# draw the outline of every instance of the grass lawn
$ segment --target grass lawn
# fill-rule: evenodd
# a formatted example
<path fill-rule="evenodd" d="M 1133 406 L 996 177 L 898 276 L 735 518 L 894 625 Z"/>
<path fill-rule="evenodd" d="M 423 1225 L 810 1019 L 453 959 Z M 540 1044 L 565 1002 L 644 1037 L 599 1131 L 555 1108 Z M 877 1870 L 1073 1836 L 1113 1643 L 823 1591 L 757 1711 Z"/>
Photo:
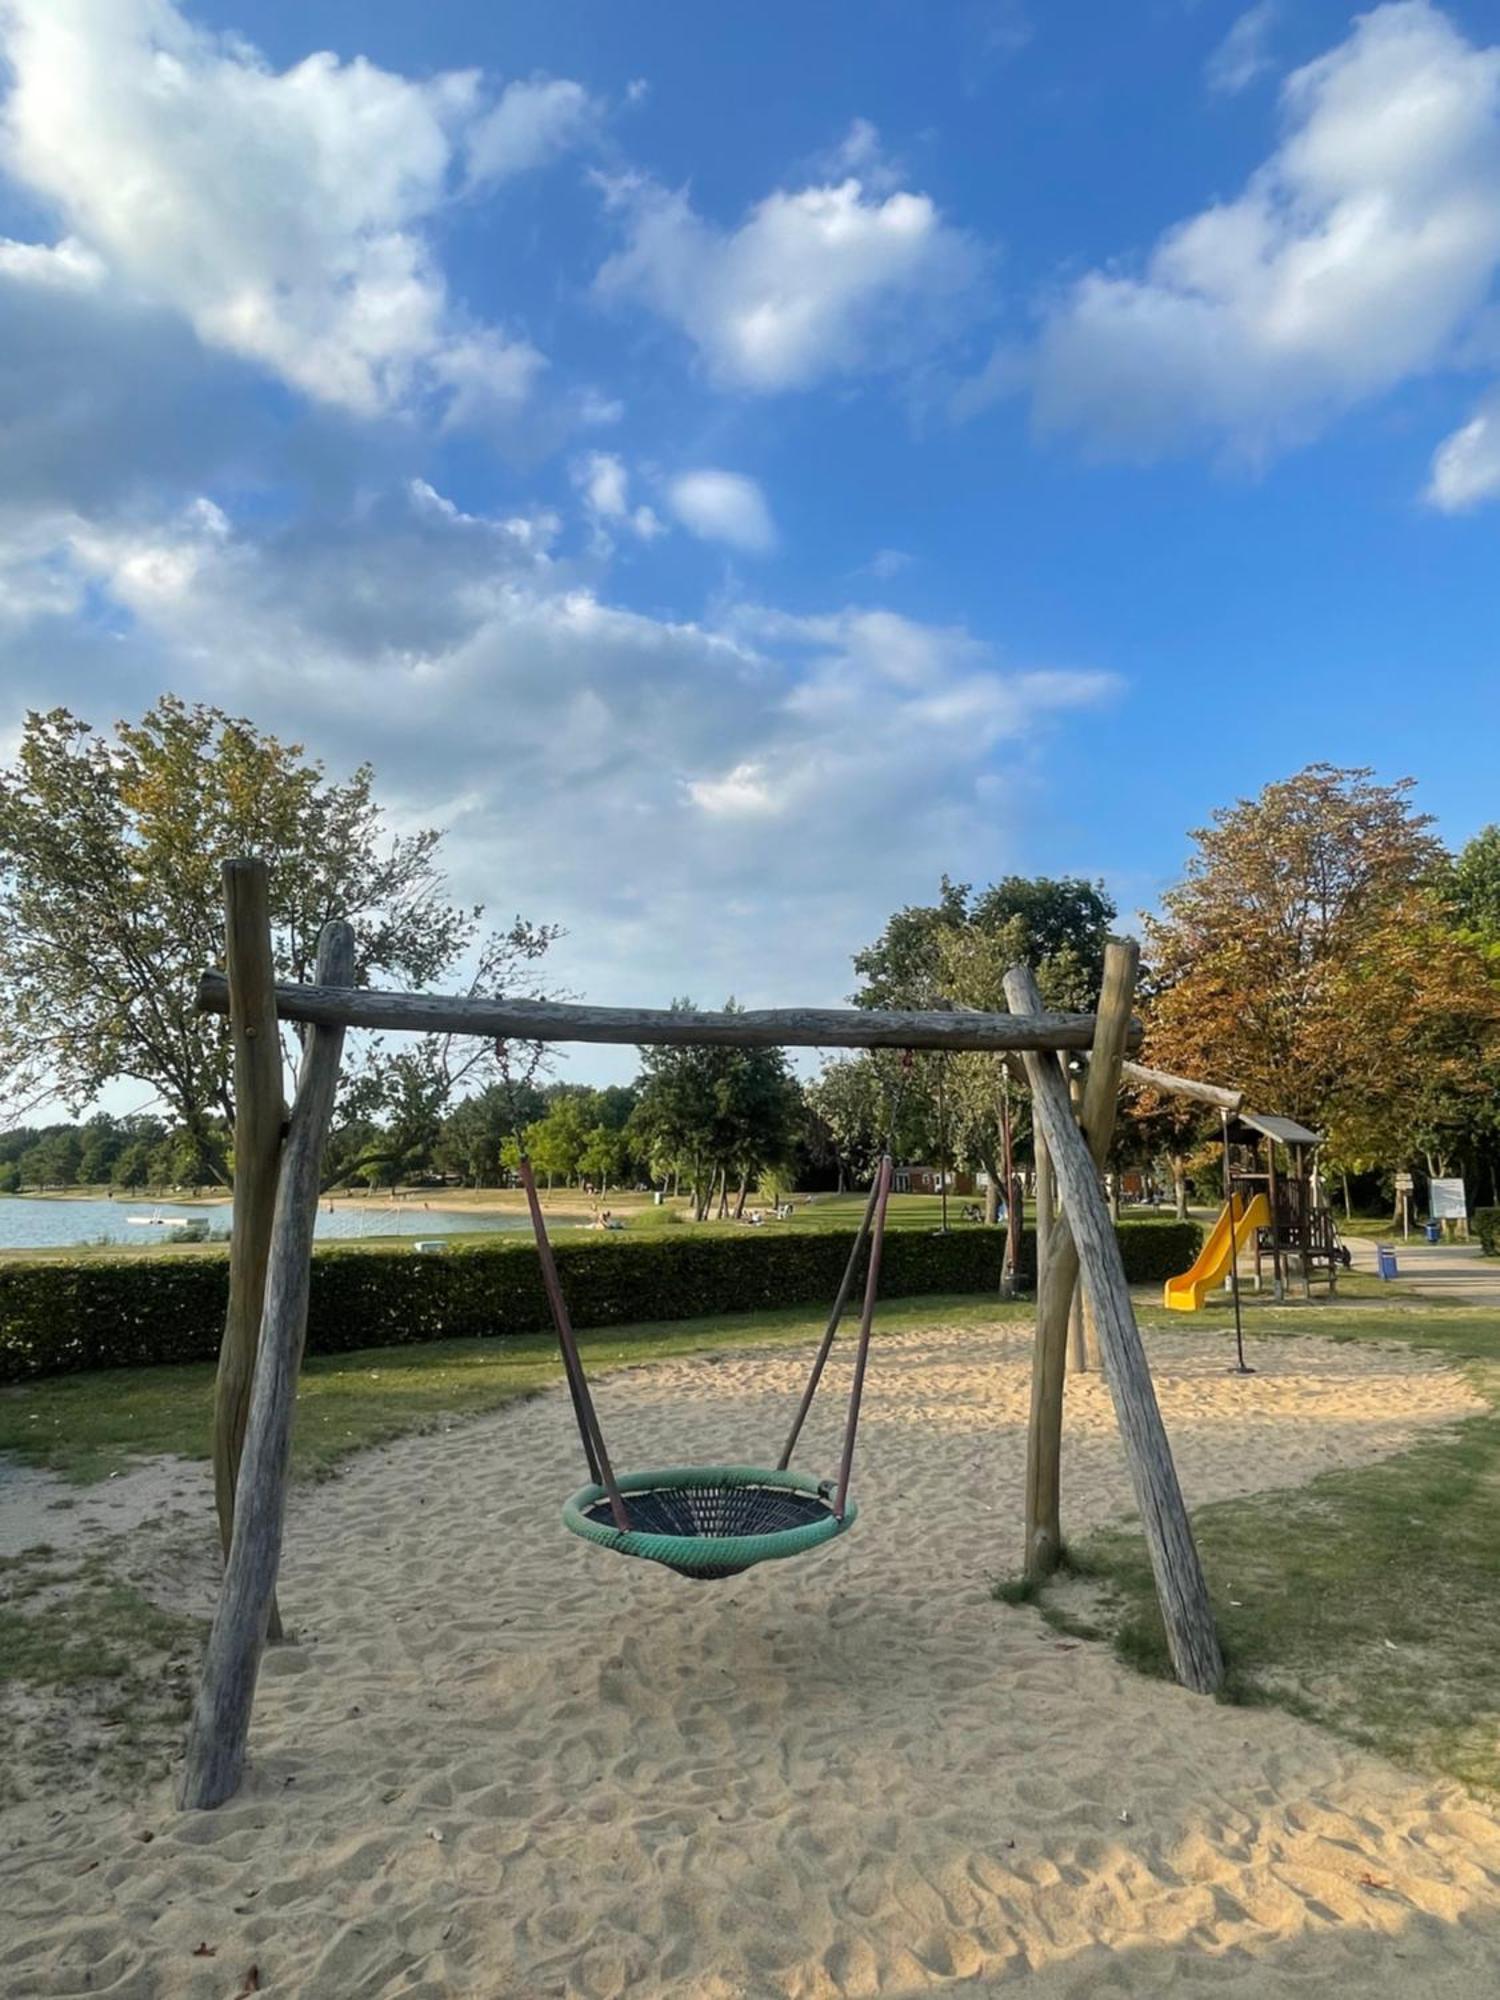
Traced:
<path fill-rule="evenodd" d="M 1441 1305 L 1354 1278 L 1340 1283 L 1343 1302 L 1313 1307 L 1249 1306 L 1247 1337 L 1305 1332 L 1339 1340 L 1399 1341 L 1439 1351 L 1464 1370 L 1491 1408 L 1364 1470 L 1332 1472 L 1303 1487 L 1212 1505 L 1195 1512 L 1194 1524 L 1225 1646 L 1231 1701 L 1278 1704 L 1423 1771 L 1450 1776 L 1491 1797 L 1500 1796 L 1500 1651 L 1495 1644 L 1496 1607 L 1500 1602 L 1500 1313 L 1491 1308 Z M 1170 1674 L 1143 1540 L 1126 1527 L 1096 1533 L 1070 1552 L 1070 1572 L 1039 1594 L 1040 1609 L 1062 1629 L 1110 1638 L 1121 1657 L 1144 1672 Z"/>
<path fill-rule="evenodd" d="M 298 1476 L 326 1477 L 347 1455 L 406 1434 L 488 1411 L 562 1382 L 562 1369 L 551 1334 L 492 1341 L 466 1339 L 307 1357 L 299 1390 L 292 1463 Z M 82 1483 L 104 1478 L 142 1456 L 169 1453 L 196 1460 L 208 1458 L 214 1369 L 209 1363 L 61 1375 L 0 1391 L 0 1451 Z M 579 1343 L 591 1371 L 637 1366 L 672 1357 L 811 1343 L 821 1336 L 826 1314 L 817 1308 L 801 1308 L 583 1332 Z M 934 1323 L 985 1325 L 1001 1317 L 1026 1320 L 1031 1307 L 967 1295 L 892 1301 L 880 1311 L 881 1332 L 919 1330 Z"/>

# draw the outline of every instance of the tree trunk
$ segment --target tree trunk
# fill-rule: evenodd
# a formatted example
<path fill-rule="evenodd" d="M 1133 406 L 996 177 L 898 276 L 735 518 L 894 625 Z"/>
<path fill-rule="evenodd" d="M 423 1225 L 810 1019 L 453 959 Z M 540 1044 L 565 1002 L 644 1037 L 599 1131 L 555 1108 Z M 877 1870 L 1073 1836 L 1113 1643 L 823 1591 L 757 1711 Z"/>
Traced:
<path fill-rule="evenodd" d="M 734 1213 L 734 1219 L 739 1222 L 743 1217 L 748 1193 L 749 1177 L 747 1169 L 742 1174 L 738 1189 Z"/>
<path fill-rule="evenodd" d="M 1172 1154 L 1170 1159 L 1173 1181 L 1175 1215 L 1179 1221 L 1189 1220 L 1188 1189 L 1186 1175 L 1186 1161 L 1184 1155 Z"/>

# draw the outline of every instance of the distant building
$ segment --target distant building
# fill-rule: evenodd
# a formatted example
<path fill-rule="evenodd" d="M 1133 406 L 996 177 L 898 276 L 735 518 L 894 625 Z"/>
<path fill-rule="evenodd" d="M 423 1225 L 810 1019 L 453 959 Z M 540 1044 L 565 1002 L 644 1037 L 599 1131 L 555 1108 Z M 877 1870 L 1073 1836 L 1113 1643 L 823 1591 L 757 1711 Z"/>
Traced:
<path fill-rule="evenodd" d="M 972 1195 L 975 1191 L 975 1176 L 968 1171 L 950 1170 L 945 1173 L 936 1167 L 922 1164 L 902 1163 L 894 1168 L 893 1191 L 897 1193 L 929 1194 Z"/>

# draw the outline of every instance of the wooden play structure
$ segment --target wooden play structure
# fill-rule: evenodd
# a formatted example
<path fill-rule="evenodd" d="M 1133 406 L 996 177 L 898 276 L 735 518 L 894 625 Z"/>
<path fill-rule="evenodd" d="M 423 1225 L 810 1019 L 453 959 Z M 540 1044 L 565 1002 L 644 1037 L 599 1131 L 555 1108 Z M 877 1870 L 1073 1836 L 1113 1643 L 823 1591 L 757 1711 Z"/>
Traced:
<path fill-rule="evenodd" d="M 312 984 L 274 985 L 265 864 L 244 859 L 225 864 L 226 973 L 204 975 L 198 1005 L 229 1017 L 236 1088 L 235 1189 L 229 1301 L 216 1401 L 215 1490 L 227 1561 L 189 1731 L 179 1799 L 184 1808 L 216 1807 L 239 1788 L 262 1647 L 277 1631 L 275 1595 L 286 1507 L 291 1433 L 307 1321 L 311 1251 L 322 1164 L 347 1028 L 468 1033 L 505 1040 L 593 1043 L 984 1050 L 1018 1060 L 1031 1093 L 1039 1144 L 1039 1173 L 1059 1198 L 1055 1216 L 1049 1193 L 1041 1261 L 1026 1492 L 1027 1570 L 1036 1575 L 1055 1565 L 1061 1546 L 1058 1487 L 1062 1401 L 1072 1300 L 1081 1278 L 1147 1545 L 1175 1672 L 1186 1688 L 1210 1693 L 1221 1685 L 1224 1667 L 1205 1582 L 1147 1364 L 1099 1171 L 1111 1139 L 1125 1053 L 1140 1037 L 1132 1013 L 1139 947 L 1111 941 L 1095 1015 L 1046 1012 L 1029 969 L 1014 967 L 1004 980 L 1010 1014 L 800 1009 L 712 1014 L 367 991 L 353 986 L 353 932 L 337 919 L 324 927 Z M 846 1493 L 878 1275 L 880 1228 L 893 1171 L 888 1147 L 860 1236 L 869 1242 L 865 1297 L 838 1483 L 790 1476 L 784 1468 L 850 1291 L 862 1242 L 857 1239 L 804 1402 L 780 1465 L 613 1474 L 560 1297 L 551 1303 L 593 1485 L 567 1503 L 591 1522 L 590 1541 L 680 1567 L 684 1541 L 714 1534 L 731 1569 L 766 1557 L 733 1541 L 759 1527 L 670 1521 L 665 1552 L 622 1545 L 642 1529 L 629 1510 L 643 1489 L 669 1496 L 695 1484 L 716 1503 L 735 1486 L 802 1498 L 800 1540 L 764 1553 L 786 1556 L 830 1539 L 854 1518 Z M 303 1028 L 301 1067 L 289 1115 L 283 1110 L 279 1021 Z M 1089 1050 L 1087 1082 L 1075 1108 L 1058 1056 Z M 550 1263 L 544 1230 L 537 1239 L 546 1279 Z"/>
<path fill-rule="evenodd" d="M 1225 1203 L 1191 1268 L 1164 1285 L 1164 1304 L 1175 1311 L 1201 1310 L 1213 1292 L 1226 1284 L 1237 1293 L 1239 1260 L 1246 1250 L 1253 1252 L 1256 1290 L 1262 1289 L 1267 1264 L 1275 1299 L 1285 1299 L 1295 1270 L 1304 1298 L 1311 1298 L 1313 1283 L 1324 1283 L 1332 1296 L 1343 1259 L 1332 1214 L 1319 1196 L 1315 1175 L 1316 1155 L 1324 1137 L 1289 1118 L 1246 1110 L 1241 1103 L 1221 1106 Z"/>

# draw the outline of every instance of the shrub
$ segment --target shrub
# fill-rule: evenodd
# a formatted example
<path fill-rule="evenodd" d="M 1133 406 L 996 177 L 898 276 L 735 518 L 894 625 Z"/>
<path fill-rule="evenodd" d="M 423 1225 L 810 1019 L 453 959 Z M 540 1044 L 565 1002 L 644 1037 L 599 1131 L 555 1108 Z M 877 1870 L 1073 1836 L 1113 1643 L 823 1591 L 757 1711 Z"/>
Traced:
<path fill-rule="evenodd" d="M 1474 1231 L 1485 1255 L 1500 1255 L 1500 1206 L 1485 1206 L 1475 1210 L 1472 1221 Z"/>
<path fill-rule="evenodd" d="M 84 1369 L 210 1360 L 217 1352 L 227 1297 L 227 1258 L 197 1257 L 0 1263 L 0 1382 Z M 576 1325 L 597 1328 L 831 1302 L 853 1238 L 848 1230 L 700 1234 L 676 1230 L 659 1235 L 585 1235 L 557 1242 L 555 1254 Z M 502 1337 L 536 1331 L 549 1325 L 535 1250 L 529 1241 L 458 1246 L 445 1255 L 416 1255 L 409 1249 L 323 1248 L 313 1258 L 308 1345 L 322 1353 L 468 1336 Z M 967 1229 L 946 1236 L 902 1228 L 887 1237 L 881 1280 L 884 1296 L 994 1292 L 999 1285 L 1003 1231 Z M 1190 1265 L 1199 1245 L 1197 1224 L 1125 1221 L 1118 1228 L 1127 1275 L 1135 1283 L 1156 1283 Z M 1023 1276 L 1034 1272 L 1034 1242 L 1028 1233 L 1022 1248 Z"/>

